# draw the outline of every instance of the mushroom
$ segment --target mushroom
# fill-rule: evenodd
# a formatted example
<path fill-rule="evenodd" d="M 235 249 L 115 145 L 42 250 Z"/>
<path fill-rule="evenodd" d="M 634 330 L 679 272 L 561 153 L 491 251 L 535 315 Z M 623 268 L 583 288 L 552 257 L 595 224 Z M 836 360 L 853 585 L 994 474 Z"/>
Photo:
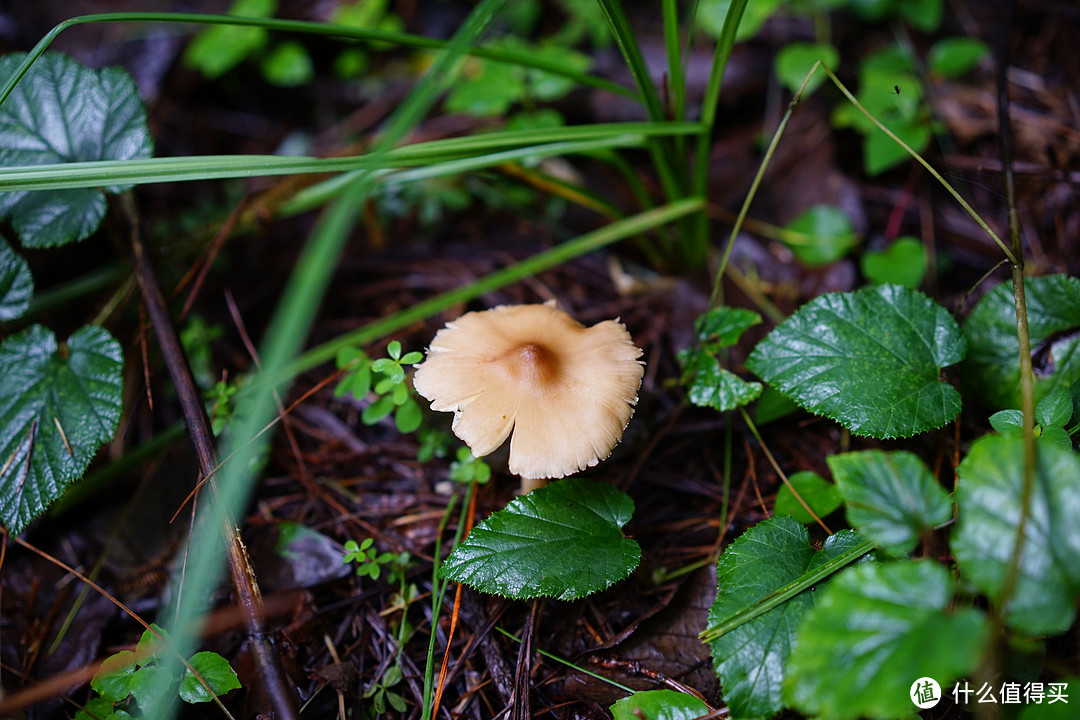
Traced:
<path fill-rule="evenodd" d="M 610 319 L 587 329 L 552 303 L 497 307 L 490 310 L 466 313 L 438 331 L 414 377 L 414 388 L 438 411 L 454 412 L 453 431 L 478 458 L 493 452 L 512 434 L 508 469 L 523 478 L 523 489 L 532 481 L 563 477 L 595 464 L 609 456 L 631 418 L 644 371 L 641 350 L 634 345 L 624 325 Z"/>

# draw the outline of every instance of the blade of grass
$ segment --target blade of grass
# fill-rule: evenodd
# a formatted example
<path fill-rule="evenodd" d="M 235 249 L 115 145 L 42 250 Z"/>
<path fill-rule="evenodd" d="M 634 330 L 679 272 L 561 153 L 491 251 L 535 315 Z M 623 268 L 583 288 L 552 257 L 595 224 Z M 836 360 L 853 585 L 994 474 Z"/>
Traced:
<path fill-rule="evenodd" d="M 698 199 L 687 199 L 669 204 L 610 224 L 598 230 L 571 240 L 486 276 L 466 286 L 447 292 L 337 337 L 305 352 L 289 367 L 288 376 L 292 377 L 333 359 L 341 348 L 356 345 L 366 345 L 453 306 L 470 300 L 615 242 L 653 229 L 701 210 L 704 203 Z"/>
<path fill-rule="evenodd" d="M 15 74 L 0 90 L 0 105 L 4 102 L 14 87 L 31 65 L 65 29 L 82 24 L 110 22 L 139 22 L 212 25 L 232 25 L 262 28 L 275 31 L 318 35 L 348 40 L 361 40 L 438 51 L 447 47 L 447 41 L 399 32 L 343 26 L 307 21 L 272 18 L 247 18 L 229 15 L 164 12 L 116 12 L 85 15 L 70 18 L 58 24 L 38 42 Z M 634 90 L 608 80 L 526 52 L 507 49 L 473 47 L 465 53 L 489 60 L 528 67 L 572 80 L 574 83 L 600 89 L 630 98 L 639 97 Z"/>
<path fill-rule="evenodd" d="M 300 256 L 271 321 L 260 352 L 265 373 L 252 378 L 253 391 L 237 401 L 237 419 L 229 426 L 228 439 L 221 454 L 232 459 L 218 471 L 219 483 L 223 490 L 221 502 L 201 504 L 198 526 L 205 530 L 195 536 L 186 576 L 190 579 L 187 597 L 209 598 L 221 571 L 220 532 L 215 530 L 227 513 L 235 513 L 245 505 L 261 463 L 257 446 L 251 441 L 275 414 L 274 390 L 283 391 L 282 370 L 290 365 L 311 327 L 315 313 L 362 201 L 370 187 L 370 181 L 359 177 L 321 216 Z M 467 49 L 475 43 L 501 6 L 504 0 L 481 0 L 440 56 L 392 117 L 377 153 L 400 140 L 425 113 L 449 81 Z M 201 609 L 194 603 L 187 603 L 177 610 L 176 628 L 186 628 Z M 192 648 L 195 636 L 184 632 L 175 638 L 183 654 Z"/>
<path fill-rule="evenodd" d="M 734 45 L 737 31 L 748 0 L 732 0 L 718 39 L 702 105 L 701 118 L 702 128 L 697 142 L 692 185 L 693 193 L 701 197 L 708 197 L 709 165 L 712 135 L 714 131 L 719 100 L 724 73 Z M 711 238 L 710 219 L 707 214 L 702 214 L 697 220 L 693 231 L 685 241 L 686 245 L 684 261 L 692 267 L 700 267 L 706 259 Z"/>
<path fill-rule="evenodd" d="M 461 138 L 452 138 L 413 144 L 380 153 L 374 152 L 359 156 L 321 158 L 298 156 L 256 155 L 224 155 L 92 161 L 0 168 L 0 192 L 89 188 L 113 185 L 133 185 L 168 182 L 319 173 L 387 171 L 413 167 L 429 168 L 439 163 L 479 161 L 482 165 L 484 157 L 492 157 L 490 165 L 515 159 L 513 155 L 500 156 L 492 153 L 516 153 L 522 158 L 588 151 L 592 142 L 594 148 L 640 145 L 652 136 L 694 134 L 700 129 L 696 123 L 616 123 L 565 127 L 551 129 L 497 132 Z"/>

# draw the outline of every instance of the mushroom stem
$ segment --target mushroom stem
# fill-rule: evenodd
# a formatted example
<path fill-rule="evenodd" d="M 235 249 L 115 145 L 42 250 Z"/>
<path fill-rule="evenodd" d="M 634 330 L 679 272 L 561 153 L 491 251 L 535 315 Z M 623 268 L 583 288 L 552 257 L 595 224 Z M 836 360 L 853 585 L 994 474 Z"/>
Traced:
<path fill-rule="evenodd" d="M 520 495 L 525 495 L 534 490 L 545 486 L 548 482 L 548 478 L 528 478 L 522 477 L 521 480 Z"/>

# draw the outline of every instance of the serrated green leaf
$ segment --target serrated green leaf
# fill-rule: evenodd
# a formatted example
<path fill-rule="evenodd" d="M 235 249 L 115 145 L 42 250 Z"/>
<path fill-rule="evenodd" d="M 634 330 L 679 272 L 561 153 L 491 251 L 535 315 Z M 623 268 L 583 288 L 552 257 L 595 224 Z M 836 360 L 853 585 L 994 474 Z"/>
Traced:
<path fill-rule="evenodd" d="M 989 55 L 989 47 L 983 42 L 975 38 L 967 38 L 960 37 L 942 39 L 934 44 L 929 51 L 927 62 L 928 68 L 931 73 L 949 78 L 958 77 L 968 72 L 976 67 L 983 57 Z"/>
<path fill-rule="evenodd" d="M 798 494 L 821 519 L 838 508 L 842 502 L 840 493 L 836 486 L 812 471 L 802 471 L 792 474 L 787 480 Z M 779 488 L 774 506 L 774 514 L 790 516 L 804 524 L 816 522 L 798 500 L 788 485 L 784 484 Z"/>
<path fill-rule="evenodd" d="M 859 241 L 848 216 L 841 209 L 827 205 L 814 205 L 785 226 L 781 239 L 801 263 L 811 267 L 816 267 L 828 264 L 840 259 Z"/>
<path fill-rule="evenodd" d="M 760 383 L 745 381 L 723 367 L 718 359 L 699 349 L 679 354 L 687 376 L 688 398 L 691 403 L 700 407 L 709 407 L 724 412 L 749 403 L 756 399 L 761 394 L 762 388 Z"/>
<path fill-rule="evenodd" d="M 131 694 L 132 678 L 135 671 L 135 653 L 131 651 L 122 651 L 106 658 L 96 672 L 91 680 L 91 687 L 104 698 L 112 702 L 118 702 L 126 698 Z"/>
<path fill-rule="evenodd" d="M 549 484 L 513 501 L 474 528 L 442 565 L 441 575 L 483 592 L 517 599 L 551 597 L 561 600 L 577 599 L 606 588 L 629 575 L 640 563 L 640 549 L 636 542 L 623 536 L 621 528 L 632 516 L 633 502 L 627 495 L 607 484 L 576 478 L 569 478 Z"/>
<path fill-rule="evenodd" d="M 965 343 L 950 313 L 916 290 L 895 285 L 884 285 L 854 292 L 826 294 L 811 301 L 774 329 L 755 349 L 745 364 L 753 371 L 804 408 L 837 421 L 856 434 L 877 437 L 908 437 L 943 425 L 955 418 L 961 407 L 960 395 L 953 386 L 939 380 L 939 371 L 964 357 Z"/>
<path fill-rule="evenodd" d="M 969 607 L 950 612 L 954 583 L 944 567 L 929 561 L 880 564 L 865 563 L 840 572 L 819 596 L 817 606 L 809 612 L 798 634 L 796 645 L 789 662 L 783 697 L 805 714 L 843 720 L 861 718 L 902 718 L 916 710 L 908 693 L 913 680 L 928 675 L 943 685 L 976 669 L 990 635 L 988 619 Z"/>
<path fill-rule="evenodd" d="M 80 478 L 101 444 L 113 438 L 122 410 L 122 348 L 104 328 L 86 326 L 75 332 L 61 350 L 52 331 L 35 324 L 0 343 L 0 367 L 5 368 L 0 390 L 0 458 L 4 459 L 0 479 L 0 521 L 15 535 L 57 499 L 71 483 Z"/>
<path fill-rule="evenodd" d="M 62 54 L 47 51 L 32 66 L 0 108 L 0 166 L 36 165 L 99 160 L 119 160 L 150 157 L 153 143 L 147 128 L 146 113 L 134 83 L 126 72 L 116 67 L 93 71 Z M 105 197 L 98 188 L 41 192 L 0 193 L 0 218 L 9 218 L 26 247 L 45 247 L 61 245 L 88 237 L 99 225 L 105 213 Z M 0 58 L 0 77 L 11 77 L 26 55 L 14 54 Z M 123 191 L 124 187 L 109 187 L 109 192 Z"/>
<path fill-rule="evenodd" d="M 1037 405 L 1035 411 L 1035 420 L 1045 428 L 1054 426 L 1061 427 L 1070 421 L 1073 411 L 1071 394 L 1067 388 L 1059 386 L 1048 393 Z"/>
<path fill-rule="evenodd" d="M 640 691 L 617 701 L 609 707 L 613 720 L 694 720 L 709 713 L 710 708 L 698 698 L 686 693 L 665 689 L 661 690 Z"/>
<path fill-rule="evenodd" d="M 0 237 L 0 321 L 10 321 L 22 316 L 29 307 L 33 293 L 33 279 L 27 263 L 4 239 Z"/>
<path fill-rule="evenodd" d="M 718 593 L 709 615 L 709 627 L 718 625 L 762 602 L 781 589 L 863 541 L 857 534 L 847 531 L 831 536 L 820 553 L 812 549 L 806 529 L 792 517 L 777 516 L 758 524 L 744 533 L 727 548 L 718 563 Z M 710 644 L 715 668 L 721 680 L 725 700 L 732 710 L 732 717 L 770 717 L 784 707 L 781 696 L 784 668 L 798 629 L 806 612 L 813 604 L 816 591 L 804 590 L 790 599 L 724 634 Z"/>
<path fill-rule="evenodd" d="M 1056 386 L 1069 387 L 1080 379 L 1080 279 L 1060 274 L 1025 279 L 1025 293 L 1029 332 L 1035 370 L 1035 393 L 1037 402 Z M 1016 334 L 1015 311 L 1011 283 L 1003 283 L 990 291 L 978 302 L 964 324 L 963 331 L 968 343 L 968 356 L 961 369 L 966 385 L 989 405 L 998 408 L 1020 407 L 1019 378 L 1019 345 Z"/>
<path fill-rule="evenodd" d="M 867 251 L 861 259 L 861 268 L 864 276 L 873 283 L 892 283 L 914 288 L 919 286 L 925 276 L 927 265 L 926 251 L 923 243 L 914 237 L 904 236 L 896 239 L 883 251 Z"/>
<path fill-rule="evenodd" d="M 209 702 L 215 695 L 220 696 L 241 686 L 236 674 L 226 659 L 217 653 L 204 650 L 192 656 L 189 661 L 191 669 L 186 668 L 180 683 L 179 694 L 182 699 L 189 703 Z M 199 682 L 192 669 L 200 675 L 213 695 Z"/>
<path fill-rule="evenodd" d="M 760 315 L 747 309 L 728 306 L 722 306 L 709 309 L 695 320 L 695 330 L 698 340 L 702 345 L 722 348 L 732 346 L 738 342 L 742 334 L 748 329 L 760 323 L 761 319 Z"/>
<path fill-rule="evenodd" d="M 829 456 L 827 462 L 846 505 L 846 518 L 854 528 L 893 555 L 905 555 L 913 549 L 922 535 L 931 529 L 948 521 L 952 515 L 952 506 L 947 494 L 917 455 L 904 451 L 884 452 L 877 449 Z"/>
<path fill-rule="evenodd" d="M 791 42 L 784 46 L 777 54 L 774 65 L 777 78 L 791 92 L 797 92 L 813 65 L 819 61 L 826 67 L 835 71 L 839 63 L 839 53 L 831 44 L 823 43 Z M 804 93 L 806 97 L 819 87 L 828 77 L 820 69 L 807 83 Z"/>
<path fill-rule="evenodd" d="M 1054 634 L 1069 629 L 1075 617 L 1077 596 L 1080 592 L 1080 526 L 1075 519 L 1080 516 L 1080 458 L 1050 442 L 1037 444 L 1037 463 L 1015 589 L 1002 614 L 1007 625 L 1030 635 Z M 1023 478 L 1023 440 L 989 435 L 976 441 L 957 470 L 959 517 L 952 536 L 952 548 L 963 576 L 994 600 L 1001 591 L 1013 551 L 1020 515 Z"/>

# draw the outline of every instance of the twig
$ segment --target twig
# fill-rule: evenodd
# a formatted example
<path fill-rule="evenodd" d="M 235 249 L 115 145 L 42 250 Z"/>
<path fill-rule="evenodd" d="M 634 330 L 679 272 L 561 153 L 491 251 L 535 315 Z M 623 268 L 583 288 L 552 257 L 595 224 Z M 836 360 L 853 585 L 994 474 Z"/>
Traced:
<path fill-rule="evenodd" d="M 120 196 L 120 207 L 129 226 L 133 265 L 147 311 L 180 403 L 202 476 L 208 478 L 214 497 L 219 497 L 213 473 L 218 464 L 211 427 L 189 365 L 157 281 L 141 235 L 138 217 L 133 197 L 128 193 Z M 266 693 L 278 718 L 298 720 L 295 695 L 288 686 L 279 655 L 274 649 L 265 630 L 261 593 L 234 519 L 226 517 L 223 524 L 224 537 L 228 547 L 228 565 L 238 603 L 244 614 L 249 644 Z"/>

